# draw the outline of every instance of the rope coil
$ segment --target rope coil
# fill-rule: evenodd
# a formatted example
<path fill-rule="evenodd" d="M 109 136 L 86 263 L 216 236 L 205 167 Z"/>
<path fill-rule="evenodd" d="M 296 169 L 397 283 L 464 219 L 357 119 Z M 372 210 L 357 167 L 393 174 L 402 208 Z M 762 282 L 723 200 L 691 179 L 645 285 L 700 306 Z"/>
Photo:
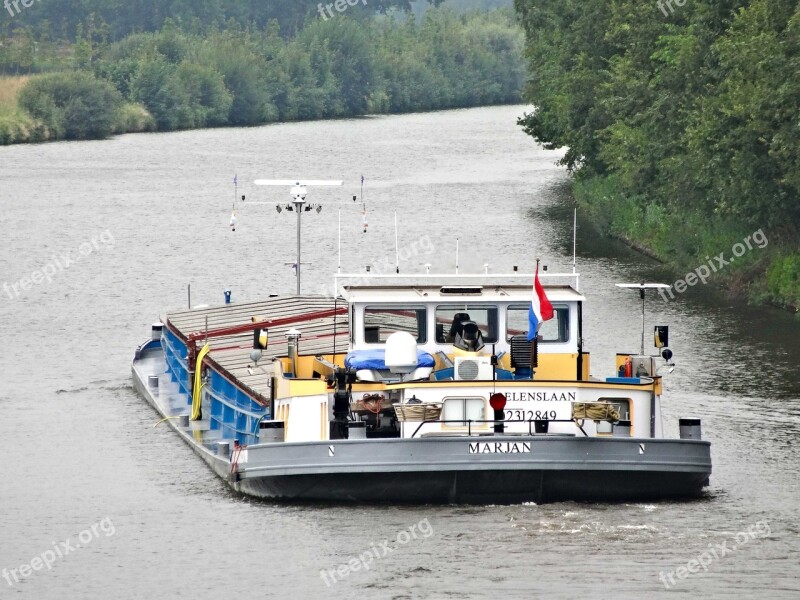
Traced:
<path fill-rule="evenodd" d="M 384 395 L 379 394 L 366 394 L 360 401 L 361 405 L 367 410 L 375 414 L 379 414 L 383 409 L 383 403 L 386 398 Z"/>
<path fill-rule="evenodd" d="M 588 419 L 595 421 L 601 421 L 618 422 L 620 419 L 620 414 L 615 405 L 607 402 L 591 402 L 589 403 L 573 403 L 572 408 L 572 418 L 578 420 Z"/>

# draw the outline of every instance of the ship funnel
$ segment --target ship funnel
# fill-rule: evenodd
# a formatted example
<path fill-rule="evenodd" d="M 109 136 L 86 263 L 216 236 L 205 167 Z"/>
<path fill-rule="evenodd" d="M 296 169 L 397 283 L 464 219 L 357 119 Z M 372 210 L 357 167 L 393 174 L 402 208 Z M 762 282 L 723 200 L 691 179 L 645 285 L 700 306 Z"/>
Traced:
<path fill-rule="evenodd" d="M 293 377 L 297 377 L 299 346 L 299 341 L 301 334 L 299 330 L 292 328 L 286 333 L 288 341 L 287 343 L 288 357 L 291 362 L 290 371 Z"/>

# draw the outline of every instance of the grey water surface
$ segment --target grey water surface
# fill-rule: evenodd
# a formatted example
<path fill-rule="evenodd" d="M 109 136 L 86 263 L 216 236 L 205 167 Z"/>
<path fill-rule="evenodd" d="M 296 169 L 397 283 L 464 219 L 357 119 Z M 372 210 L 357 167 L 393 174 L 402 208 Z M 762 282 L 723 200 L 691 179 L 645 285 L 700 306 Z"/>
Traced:
<path fill-rule="evenodd" d="M 131 389 L 129 365 L 135 347 L 149 335 L 149 326 L 169 309 L 184 308 L 189 283 L 194 304 L 220 304 L 227 286 L 237 302 L 294 291 L 295 215 L 274 209 L 289 200 L 288 189 L 254 187 L 255 178 L 345 179 L 344 187 L 311 189 L 308 200 L 324 205 L 322 211 L 304 213 L 303 292 L 329 288 L 337 263 L 340 215 L 342 270 L 386 272 L 394 268 L 396 210 L 401 272 L 454 271 L 458 238 L 460 271 L 531 270 L 538 256 L 553 270 L 572 269 L 572 215 L 565 171 L 556 164 L 561 153 L 539 149 L 514 123 L 526 107 L 510 106 L 359 119 L 118 137 L 107 141 L 20 146 L 0 150 L 0 598 L 192 598 L 645 598 L 800 597 L 800 458 L 800 322 L 792 314 L 730 302 L 710 286 L 697 286 L 667 302 L 655 295 L 648 303 L 648 324 L 669 324 L 678 369 L 666 378 L 665 428 L 676 436 L 679 416 L 699 416 L 712 447 L 714 470 L 707 498 L 691 502 L 434 507 L 275 505 L 236 496 L 170 431 Z M 639 348 L 640 306 L 635 293 L 614 288 L 614 282 L 673 281 L 681 275 L 594 233 L 590 224 L 579 218 L 578 265 L 587 301 L 585 335 L 595 376 L 611 375 L 615 353 Z M 233 174 L 248 200 L 234 204 Z M 235 233 L 228 227 L 232 209 L 238 214 Z M 363 233 L 363 205 L 367 210 L 368 233 Z"/>

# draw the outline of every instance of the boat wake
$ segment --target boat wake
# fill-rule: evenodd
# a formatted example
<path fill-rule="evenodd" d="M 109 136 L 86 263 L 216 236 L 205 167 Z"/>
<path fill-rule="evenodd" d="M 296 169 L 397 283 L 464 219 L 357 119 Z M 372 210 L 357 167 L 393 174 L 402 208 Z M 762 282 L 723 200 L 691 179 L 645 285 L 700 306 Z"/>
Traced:
<path fill-rule="evenodd" d="M 60 388 L 55 391 L 55 395 L 69 394 L 67 395 L 77 394 L 92 390 L 98 390 L 114 392 L 123 391 L 131 391 L 134 389 L 132 384 L 123 378 L 117 381 L 105 380 L 100 380 L 92 381 L 87 385 L 70 388 Z"/>

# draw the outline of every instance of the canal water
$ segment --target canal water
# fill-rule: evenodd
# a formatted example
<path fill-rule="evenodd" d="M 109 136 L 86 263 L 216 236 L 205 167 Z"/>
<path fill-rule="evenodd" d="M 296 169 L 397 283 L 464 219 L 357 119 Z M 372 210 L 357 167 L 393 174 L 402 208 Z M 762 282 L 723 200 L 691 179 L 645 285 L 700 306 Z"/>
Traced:
<path fill-rule="evenodd" d="M 457 243 L 460 272 L 530 270 L 538 257 L 553 271 L 572 269 L 572 205 L 558 152 L 541 150 L 514 123 L 526 107 L 512 106 L 358 119 L 120 137 L 105 141 L 0 148 L 0 441 L 0 598 L 335 598 L 545 598 L 738 597 L 799 598 L 800 466 L 797 451 L 800 417 L 800 321 L 786 313 L 729 301 L 711 286 L 696 286 L 668 301 L 654 295 L 648 302 L 648 324 L 669 324 L 677 369 L 666 378 L 665 428 L 676 436 L 679 416 L 698 416 L 712 445 L 714 471 L 707 497 L 693 502 L 428 507 L 275 505 L 236 496 L 166 427 L 132 389 L 128 367 L 135 347 L 149 335 L 149 326 L 167 310 L 184 308 L 190 283 L 193 304 L 219 304 L 227 287 L 238 302 L 294 291 L 295 215 L 274 208 L 289 200 L 288 189 L 254 187 L 255 178 L 345 179 L 343 188 L 310 188 L 308 200 L 323 207 L 303 215 L 303 291 L 313 293 L 329 287 L 338 263 L 340 229 L 342 271 L 390 272 L 395 267 L 395 213 L 401 272 L 455 271 Z M 673 281 L 681 275 L 598 235 L 579 217 L 577 263 L 587 301 L 585 335 L 595 375 L 611 374 L 615 353 L 639 348 L 640 306 L 636 293 L 615 288 L 618 282 Z M 234 202 L 234 174 L 246 199 Z"/>

